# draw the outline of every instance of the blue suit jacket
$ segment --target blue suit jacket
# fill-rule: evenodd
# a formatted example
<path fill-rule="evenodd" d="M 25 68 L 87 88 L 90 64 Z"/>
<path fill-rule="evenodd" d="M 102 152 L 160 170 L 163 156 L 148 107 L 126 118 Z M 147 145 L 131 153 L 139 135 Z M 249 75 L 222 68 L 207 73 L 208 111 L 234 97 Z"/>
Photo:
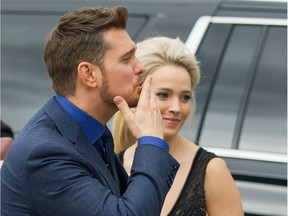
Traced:
<path fill-rule="evenodd" d="M 103 215 L 107 216 L 124 215 L 159 215 L 166 195 L 171 186 L 179 166 L 176 160 L 165 151 L 152 145 L 142 145 L 137 148 L 130 178 L 129 178 L 113 151 L 113 146 L 109 146 L 108 151 L 110 155 L 112 168 L 112 175 L 108 170 L 96 149 L 88 140 L 77 123 L 60 108 L 53 97 L 43 107 L 39 112 L 35 114 L 19 134 L 9 150 L 1 169 L 1 215 L 17 216 L 21 215 L 41 215 L 62 216 L 66 215 L 73 216 Z"/>

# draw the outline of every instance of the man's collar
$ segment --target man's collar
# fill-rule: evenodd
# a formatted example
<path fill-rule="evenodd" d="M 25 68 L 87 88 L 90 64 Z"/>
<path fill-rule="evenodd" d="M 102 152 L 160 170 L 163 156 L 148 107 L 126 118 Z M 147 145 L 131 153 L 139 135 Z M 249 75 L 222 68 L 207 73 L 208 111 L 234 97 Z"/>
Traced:
<path fill-rule="evenodd" d="M 66 98 L 62 95 L 58 95 L 54 97 L 58 103 L 63 110 L 73 119 L 77 122 L 91 143 L 93 144 L 104 134 L 105 130 L 105 126 L 104 126 L 98 121 L 79 108 Z"/>

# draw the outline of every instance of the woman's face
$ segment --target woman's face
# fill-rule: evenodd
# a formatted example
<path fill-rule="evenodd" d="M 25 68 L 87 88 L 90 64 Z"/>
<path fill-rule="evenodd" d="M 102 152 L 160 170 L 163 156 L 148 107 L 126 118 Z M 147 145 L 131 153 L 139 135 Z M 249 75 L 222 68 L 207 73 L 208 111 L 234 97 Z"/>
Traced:
<path fill-rule="evenodd" d="M 157 68 L 152 74 L 152 84 L 153 90 L 156 95 L 156 100 L 163 117 L 164 131 L 164 137 L 166 140 L 177 134 L 183 125 L 190 112 L 192 95 L 191 86 L 191 80 L 189 75 L 186 69 L 182 67 L 173 65 L 166 65 Z"/>

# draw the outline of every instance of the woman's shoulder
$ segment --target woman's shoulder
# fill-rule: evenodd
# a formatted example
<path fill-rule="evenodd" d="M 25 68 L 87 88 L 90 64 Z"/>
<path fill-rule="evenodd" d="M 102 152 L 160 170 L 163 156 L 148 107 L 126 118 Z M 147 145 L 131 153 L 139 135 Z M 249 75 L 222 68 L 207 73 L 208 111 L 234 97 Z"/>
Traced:
<path fill-rule="evenodd" d="M 206 161 L 207 161 L 207 172 L 215 172 L 217 175 L 217 173 L 225 171 L 225 172 L 229 170 L 228 169 L 225 160 L 219 157 L 214 153 L 202 147 L 198 146 L 197 146 L 198 148 L 195 156 L 195 160 Z"/>
<path fill-rule="evenodd" d="M 218 181 L 222 181 L 225 176 L 230 178 L 231 175 L 226 163 L 224 159 L 220 158 L 221 157 L 213 156 L 207 164 L 206 173 L 206 178 L 209 183 L 210 180 L 215 183 Z M 214 155 L 216 155 L 210 152 L 208 152 L 209 154 Z"/>
<path fill-rule="evenodd" d="M 128 174 L 130 174 L 130 172 L 132 165 L 135 152 L 137 145 L 138 144 L 133 144 L 133 145 L 126 149 L 127 150 L 121 151 L 118 155 L 118 156 L 124 166 L 124 167 Z"/>
<path fill-rule="evenodd" d="M 231 215 L 233 211 L 233 215 L 243 215 L 243 211 L 241 202 L 241 198 L 236 185 L 224 159 L 217 157 L 215 157 L 208 163 L 206 172 L 205 181 L 205 189 L 207 209 L 210 209 L 211 215 L 214 212 L 220 212 L 226 215 Z"/>
<path fill-rule="evenodd" d="M 137 147 L 137 144 L 136 143 L 134 144 L 125 150 L 124 159 L 129 158 L 134 158 L 135 151 Z"/>
<path fill-rule="evenodd" d="M 228 168 L 226 163 L 224 159 L 221 158 L 216 156 L 214 153 L 208 152 L 209 154 L 214 155 L 215 155 L 209 162 L 207 166 L 208 173 L 209 172 L 213 172 L 217 173 L 225 171 L 225 172 L 228 171 Z"/>

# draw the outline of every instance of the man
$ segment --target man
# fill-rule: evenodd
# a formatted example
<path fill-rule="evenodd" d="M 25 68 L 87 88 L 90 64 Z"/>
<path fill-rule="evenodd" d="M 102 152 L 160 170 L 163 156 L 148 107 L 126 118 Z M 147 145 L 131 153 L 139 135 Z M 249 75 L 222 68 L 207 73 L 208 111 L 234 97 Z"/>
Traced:
<path fill-rule="evenodd" d="M 25 126 L 12 145 L 6 157 L 1 170 L 1 215 L 62 215 L 86 215 L 159 215 L 166 195 L 171 186 L 179 165 L 175 159 L 170 156 L 167 143 L 163 139 L 162 118 L 151 90 L 151 77 L 146 78 L 144 85 L 139 75 L 144 71 L 143 66 L 135 56 L 135 45 L 125 30 L 128 16 L 126 8 L 120 7 L 110 8 L 83 8 L 66 14 L 61 18 L 57 27 L 50 33 L 45 46 L 44 58 L 56 95 L 47 102 L 31 119 Z M 139 142 L 130 178 L 113 152 L 113 142 L 106 124 L 119 108 L 134 135 Z M 138 106 L 134 114 L 127 106 Z"/>

